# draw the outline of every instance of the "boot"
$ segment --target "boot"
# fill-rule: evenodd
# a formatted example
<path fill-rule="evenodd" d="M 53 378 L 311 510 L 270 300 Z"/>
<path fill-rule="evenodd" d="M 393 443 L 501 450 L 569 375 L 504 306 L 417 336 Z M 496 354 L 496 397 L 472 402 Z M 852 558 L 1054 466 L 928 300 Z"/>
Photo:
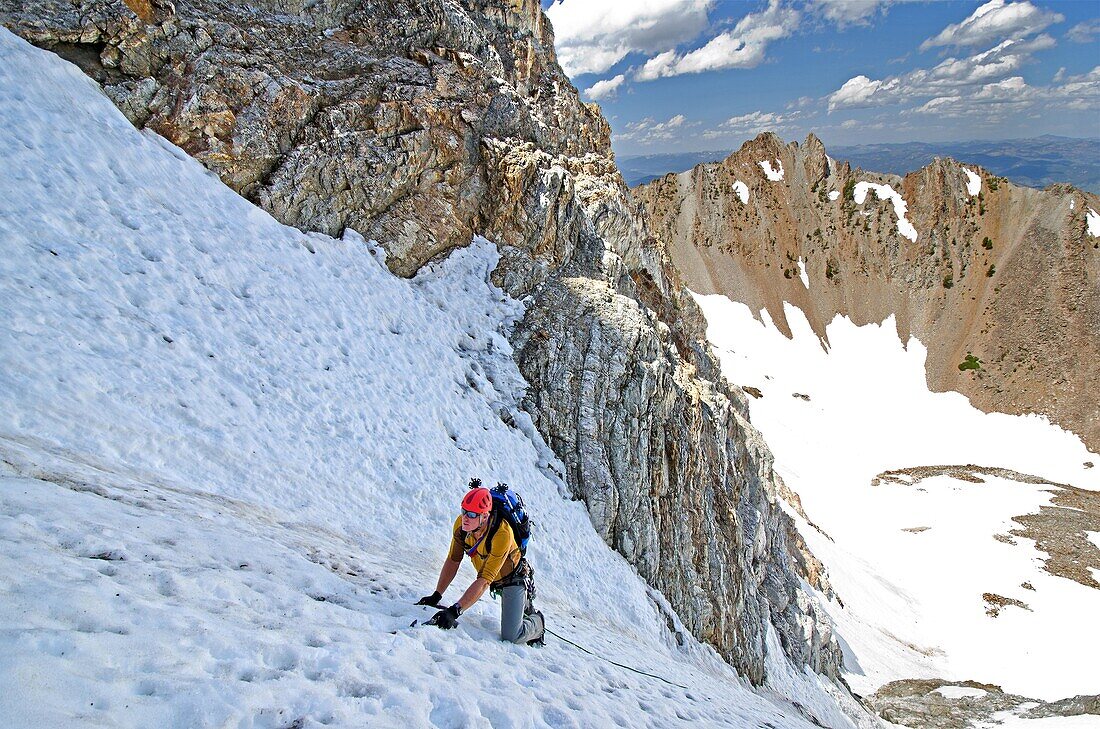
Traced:
<path fill-rule="evenodd" d="M 529 617 L 536 628 L 535 636 L 528 640 L 526 644 L 541 647 L 545 645 L 545 620 L 541 611 L 535 610 Z"/>

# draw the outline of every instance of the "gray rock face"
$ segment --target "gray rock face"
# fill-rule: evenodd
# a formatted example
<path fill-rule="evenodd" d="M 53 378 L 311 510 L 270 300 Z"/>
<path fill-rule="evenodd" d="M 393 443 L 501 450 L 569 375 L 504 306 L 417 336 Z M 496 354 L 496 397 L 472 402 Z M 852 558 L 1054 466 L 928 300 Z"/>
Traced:
<path fill-rule="evenodd" d="M 800 585 L 800 577 L 821 585 L 820 565 L 806 555 L 791 521 L 779 507 L 770 452 L 748 420 L 744 394 L 724 381 L 705 342 L 701 316 L 631 201 L 611 156 L 608 127 L 596 108 L 583 105 L 554 58 L 552 33 L 535 0 L 475 0 L 275 2 L 104 0 L 79 4 L 0 2 L 0 21 L 33 42 L 70 58 L 97 80 L 135 124 L 156 130 L 203 162 L 226 183 L 289 225 L 336 235 L 349 227 L 386 246 L 393 271 L 410 275 L 432 257 L 468 243 L 475 232 L 499 243 L 503 256 L 494 278 L 513 295 L 530 298 L 526 317 L 512 335 L 519 364 L 531 387 L 525 404 L 543 436 L 567 466 L 566 482 L 586 502 L 596 529 L 664 594 L 696 636 L 711 643 L 754 683 L 765 679 L 765 635 L 770 623 L 791 660 L 836 677 L 842 656 L 827 624 Z"/>
<path fill-rule="evenodd" d="M 891 723 L 916 729 L 960 729 L 1000 722 L 1012 715 L 1026 719 L 1095 715 L 1100 716 L 1100 696 L 1081 695 L 1052 702 L 1046 702 L 1004 692 L 999 686 L 971 681 L 948 681 L 940 679 L 910 679 L 887 683 L 868 699 L 868 703 L 884 718 Z"/>

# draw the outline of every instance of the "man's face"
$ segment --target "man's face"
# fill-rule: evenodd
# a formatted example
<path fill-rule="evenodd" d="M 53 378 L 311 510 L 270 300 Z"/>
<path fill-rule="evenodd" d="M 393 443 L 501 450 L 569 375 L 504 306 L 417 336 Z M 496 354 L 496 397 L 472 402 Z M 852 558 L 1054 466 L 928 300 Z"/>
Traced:
<path fill-rule="evenodd" d="M 479 528 L 483 523 L 486 515 L 482 514 L 477 514 L 473 512 L 464 511 L 462 514 L 462 529 L 467 532 L 474 531 Z"/>

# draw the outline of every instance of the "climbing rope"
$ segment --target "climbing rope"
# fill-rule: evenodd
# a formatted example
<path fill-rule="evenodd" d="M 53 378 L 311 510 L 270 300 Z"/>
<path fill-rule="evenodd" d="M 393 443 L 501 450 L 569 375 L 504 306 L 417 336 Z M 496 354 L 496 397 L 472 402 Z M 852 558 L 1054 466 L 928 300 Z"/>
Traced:
<path fill-rule="evenodd" d="M 601 659 L 616 666 L 641 675 L 660 680 L 669 685 L 683 689 L 687 689 L 687 687 L 668 680 L 660 676 L 645 672 L 611 660 L 599 655 L 568 639 L 548 629 L 544 631 L 594 657 Z"/>

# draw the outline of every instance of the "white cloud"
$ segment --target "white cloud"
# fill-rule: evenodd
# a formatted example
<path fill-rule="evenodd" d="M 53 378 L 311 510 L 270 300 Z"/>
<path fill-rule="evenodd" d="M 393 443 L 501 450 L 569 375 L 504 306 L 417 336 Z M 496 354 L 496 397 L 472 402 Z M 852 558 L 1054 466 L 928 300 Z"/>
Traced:
<path fill-rule="evenodd" d="M 671 68 L 677 60 L 677 55 L 675 50 L 669 50 L 654 57 L 648 60 L 639 71 L 635 74 L 635 80 L 642 81 L 652 80 L 669 75 L 676 75 L 670 72 Z"/>
<path fill-rule="evenodd" d="M 797 122 L 805 117 L 802 112 L 796 111 L 786 114 L 780 114 L 769 112 L 754 111 L 748 114 L 732 117 L 723 122 L 713 129 L 705 131 L 702 136 L 708 139 L 717 139 L 732 136 L 752 136 L 767 131 L 780 131 L 794 128 Z"/>
<path fill-rule="evenodd" d="M 886 8 L 891 4 L 891 0 L 811 0 L 808 5 L 809 9 L 827 20 L 832 22 L 842 28 L 851 25 L 867 25 L 874 16 L 881 11 L 885 12 Z"/>
<path fill-rule="evenodd" d="M 1050 86 L 1038 87 L 1028 85 L 1022 77 L 1016 76 L 984 85 L 968 94 L 956 93 L 935 97 L 910 112 L 915 114 L 930 115 L 946 119 L 964 118 L 971 122 L 995 124 L 1010 116 L 1029 114 L 1049 113 L 1050 109 L 1100 112 L 1100 65 L 1088 73 L 1061 79 Z"/>
<path fill-rule="evenodd" d="M 733 30 L 719 34 L 699 48 L 681 55 L 671 49 L 647 61 L 635 76 L 636 80 L 642 81 L 691 73 L 734 68 L 753 68 L 765 60 L 767 47 L 771 42 L 789 36 L 798 28 L 800 17 L 798 11 L 782 6 L 778 0 L 770 0 L 768 7 L 762 12 L 748 14 L 737 23 Z"/>
<path fill-rule="evenodd" d="M 657 122 L 651 118 L 646 118 L 638 122 L 628 123 L 624 132 L 616 136 L 619 141 L 632 141 L 642 146 L 656 143 L 673 141 L 683 136 L 689 127 L 695 126 L 696 123 L 689 123 L 683 114 L 678 114 L 663 122 Z"/>
<path fill-rule="evenodd" d="M 1050 25 L 1064 20 L 1064 16 L 1058 13 L 1041 10 L 1026 0 L 1014 3 L 1003 0 L 991 0 L 978 8 L 967 18 L 960 23 L 950 25 L 935 37 L 927 39 L 920 47 L 922 51 L 939 46 L 972 46 L 998 42 L 1003 39 L 1021 38 L 1041 31 Z"/>
<path fill-rule="evenodd" d="M 1095 36 L 1100 35 L 1100 19 L 1095 19 L 1084 21 L 1074 26 L 1066 33 L 1066 37 L 1070 40 L 1077 43 L 1089 43 L 1095 40 Z"/>
<path fill-rule="evenodd" d="M 603 73 L 632 52 L 651 54 L 669 49 L 698 37 L 708 26 L 708 13 L 714 4 L 713 0 L 591 0 L 560 0 L 544 11 L 554 27 L 558 60 L 570 77 L 586 73 Z"/>
<path fill-rule="evenodd" d="M 850 79 L 839 89 L 828 97 L 830 112 L 839 108 L 854 108 L 868 105 L 872 98 L 885 83 L 880 80 L 873 80 L 866 76 L 860 75 Z"/>
<path fill-rule="evenodd" d="M 984 86 L 972 97 L 977 100 L 1005 100 L 1022 99 L 1031 90 L 1022 77 L 1017 76 Z"/>
<path fill-rule="evenodd" d="M 773 126 L 784 121 L 784 116 L 770 112 L 766 113 L 758 111 L 755 111 L 748 114 L 732 117 L 725 121 L 722 126 L 729 128 L 734 128 L 738 129 L 747 128 L 756 128 L 762 126 Z"/>
<path fill-rule="evenodd" d="M 1083 74 L 1066 78 L 1061 86 L 1051 88 L 1051 97 L 1071 100 L 1070 108 L 1077 109 L 1089 109 L 1100 110 L 1100 66 L 1096 66 L 1090 72 Z"/>
<path fill-rule="evenodd" d="M 963 58 L 949 57 L 930 69 L 918 69 L 903 75 L 874 80 L 862 75 L 852 78 L 827 98 L 830 113 L 839 109 L 908 104 L 925 99 L 934 100 L 972 95 L 980 88 L 1018 75 L 1019 70 L 1032 60 L 1033 52 L 1048 49 L 1055 43 L 1049 35 L 1042 34 L 1034 38 L 1005 40 L 988 50 Z"/>
<path fill-rule="evenodd" d="M 607 98 L 614 97 L 618 89 L 625 80 L 625 74 L 619 74 L 612 78 L 599 81 L 592 86 L 584 90 L 584 94 L 591 99 L 597 101 Z"/>
<path fill-rule="evenodd" d="M 863 26 L 870 25 L 877 16 L 886 14 L 891 6 L 901 3 L 910 2 L 921 2 L 925 0 L 807 0 L 806 9 L 813 15 L 835 24 L 841 29 L 851 26 Z"/>

